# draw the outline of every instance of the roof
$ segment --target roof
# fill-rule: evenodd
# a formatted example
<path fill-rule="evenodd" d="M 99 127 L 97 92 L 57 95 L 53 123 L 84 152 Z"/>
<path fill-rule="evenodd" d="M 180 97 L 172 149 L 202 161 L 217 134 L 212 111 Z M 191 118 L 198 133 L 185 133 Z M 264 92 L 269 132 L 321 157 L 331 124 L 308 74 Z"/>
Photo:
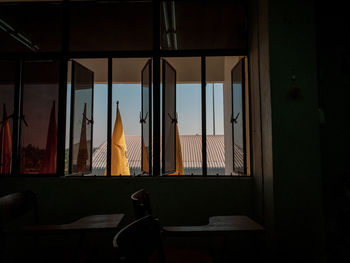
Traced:
<path fill-rule="evenodd" d="M 181 135 L 180 138 L 185 174 L 202 174 L 202 135 Z M 225 158 L 224 135 L 207 135 L 207 160 L 208 174 L 225 174 Z M 141 168 L 141 137 L 137 135 L 129 135 L 125 137 L 127 149 L 127 153 L 129 164 L 131 174 L 137 174 L 141 173 L 140 166 Z M 99 173 L 101 170 L 103 174 L 106 165 L 107 147 L 107 142 L 105 141 L 99 148 L 95 150 L 92 157 L 93 165 L 93 169 L 95 173 Z M 235 145 L 235 156 L 237 157 L 238 165 L 243 167 L 243 155 L 241 150 Z"/>

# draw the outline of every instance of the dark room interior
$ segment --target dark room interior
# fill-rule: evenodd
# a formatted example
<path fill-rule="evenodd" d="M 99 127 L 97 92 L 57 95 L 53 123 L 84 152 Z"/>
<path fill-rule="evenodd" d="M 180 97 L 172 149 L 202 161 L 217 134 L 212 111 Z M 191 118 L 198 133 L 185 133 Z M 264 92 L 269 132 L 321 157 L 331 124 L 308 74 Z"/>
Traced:
<path fill-rule="evenodd" d="M 0 262 L 223 262 L 342 262 L 350 256 L 350 170 L 346 163 L 350 160 L 349 120 L 350 60 L 349 25 L 346 8 L 341 1 L 213 0 L 164 1 L 160 0 L 0 0 Z"/>

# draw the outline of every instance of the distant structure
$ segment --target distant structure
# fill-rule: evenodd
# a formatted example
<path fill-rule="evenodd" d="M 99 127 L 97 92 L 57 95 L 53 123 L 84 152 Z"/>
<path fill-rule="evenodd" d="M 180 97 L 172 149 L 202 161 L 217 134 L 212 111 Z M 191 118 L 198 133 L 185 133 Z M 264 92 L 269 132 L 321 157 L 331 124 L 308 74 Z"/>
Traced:
<path fill-rule="evenodd" d="M 180 137 L 185 175 L 202 175 L 202 135 L 182 135 Z M 224 135 L 207 135 L 207 145 L 208 175 L 225 175 L 225 165 L 224 142 Z M 137 175 L 141 174 L 141 141 L 140 136 L 134 135 L 125 136 L 127 148 L 127 154 L 129 163 L 130 173 L 132 175 Z M 105 142 L 97 149 L 96 149 L 92 156 L 93 168 L 92 174 L 103 175 L 106 166 L 107 146 L 107 142 Z M 235 150 L 235 156 L 237 156 L 239 166 L 243 166 L 243 155 L 241 150 L 236 147 Z"/>

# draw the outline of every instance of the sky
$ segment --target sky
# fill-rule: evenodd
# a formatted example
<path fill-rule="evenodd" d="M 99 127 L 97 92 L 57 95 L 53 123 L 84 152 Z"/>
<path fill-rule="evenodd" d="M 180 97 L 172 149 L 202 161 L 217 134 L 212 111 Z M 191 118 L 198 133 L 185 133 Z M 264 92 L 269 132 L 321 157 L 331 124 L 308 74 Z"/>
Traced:
<path fill-rule="evenodd" d="M 139 118 L 141 109 L 141 88 L 140 84 L 113 84 L 112 103 L 113 101 L 112 112 L 112 127 L 113 129 L 116 113 L 116 103 L 119 99 L 119 107 L 122 119 L 125 135 L 141 135 L 141 126 L 139 122 Z M 177 100 L 178 124 L 180 135 L 190 135 L 201 134 L 201 83 L 195 84 L 177 84 Z M 93 143 L 93 147 L 98 147 L 106 140 L 107 128 L 107 84 L 94 84 L 94 120 Z M 215 127 L 216 135 L 224 134 L 223 121 L 223 87 L 222 83 L 214 83 L 215 96 Z M 207 113 L 207 135 L 213 134 L 213 109 L 212 84 L 208 84 L 206 93 Z M 69 130 L 70 106 L 67 106 L 67 126 L 66 147 L 68 146 Z M 70 84 L 68 87 L 67 105 L 70 105 Z M 75 133 L 80 133 L 80 127 Z"/>

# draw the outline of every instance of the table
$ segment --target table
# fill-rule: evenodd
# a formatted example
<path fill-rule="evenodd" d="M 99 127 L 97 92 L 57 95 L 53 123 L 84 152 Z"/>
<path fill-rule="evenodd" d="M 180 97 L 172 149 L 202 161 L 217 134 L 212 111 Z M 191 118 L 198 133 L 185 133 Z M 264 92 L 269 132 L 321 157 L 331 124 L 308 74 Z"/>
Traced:
<path fill-rule="evenodd" d="M 206 235 L 223 233 L 238 232 L 262 232 L 266 230 L 259 224 L 248 217 L 241 215 L 235 216 L 215 216 L 209 218 L 209 224 L 205 225 L 197 226 L 167 226 L 163 227 L 164 233 L 166 235 L 171 235 L 186 234 L 190 235 L 197 234 L 202 234 Z"/>
<path fill-rule="evenodd" d="M 67 224 L 51 225 L 40 225 L 22 226 L 18 228 L 18 231 L 23 232 L 75 232 L 73 231 L 83 232 L 97 230 L 103 230 L 116 229 L 122 220 L 125 214 L 106 214 L 104 215 L 93 215 L 84 217 L 72 222 Z"/>
<path fill-rule="evenodd" d="M 93 215 L 84 217 L 70 223 L 65 224 L 47 225 L 36 225 L 24 226 L 18 227 L 15 231 L 15 233 L 26 235 L 46 235 L 57 234 L 66 236 L 72 234 L 76 234 L 80 235 L 78 244 L 76 248 L 77 252 L 77 262 L 84 262 L 86 256 L 83 249 L 83 245 L 86 234 L 95 231 L 100 231 L 113 230 L 117 231 L 117 228 L 122 220 L 125 214 L 104 214 L 102 215 Z"/>
<path fill-rule="evenodd" d="M 251 241 L 255 240 L 254 243 L 260 247 L 264 244 L 266 237 L 265 229 L 258 223 L 246 216 L 242 215 L 238 215 L 234 216 L 214 216 L 209 218 L 209 222 L 207 225 L 195 226 L 163 226 L 163 235 L 166 237 L 190 237 L 209 238 L 208 248 L 213 261 L 224 262 L 232 261 L 230 253 L 236 254 L 243 252 L 238 251 L 236 247 L 232 248 L 229 241 L 232 236 L 238 237 L 253 238 Z M 214 246 L 215 242 L 211 242 L 219 237 L 222 241 L 218 245 Z M 248 247 L 254 247 L 251 242 Z M 242 257 L 248 259 L 249 255 Z"/>
<path fill-rule="evenodd" d="M 87 216 L 67 224 L 45 225 L 40 225 L 22 226 L 18 228 L 18 231 L 23 232 L 75 232 L 73 231 L 82 232 L 98 230 L 107 230 L 116 229 L 122 220 L 125 214 L 104 214 L 102 215 L 95 215 Z"/>

